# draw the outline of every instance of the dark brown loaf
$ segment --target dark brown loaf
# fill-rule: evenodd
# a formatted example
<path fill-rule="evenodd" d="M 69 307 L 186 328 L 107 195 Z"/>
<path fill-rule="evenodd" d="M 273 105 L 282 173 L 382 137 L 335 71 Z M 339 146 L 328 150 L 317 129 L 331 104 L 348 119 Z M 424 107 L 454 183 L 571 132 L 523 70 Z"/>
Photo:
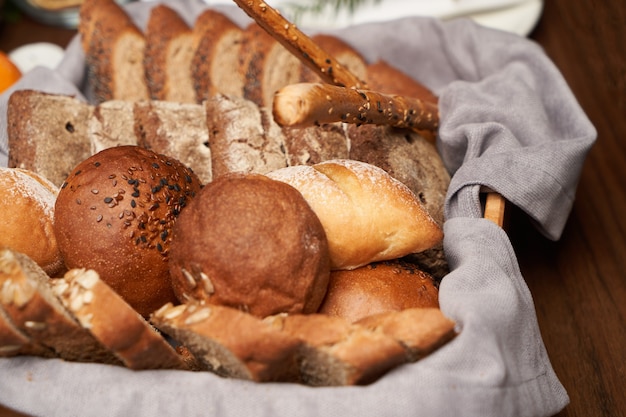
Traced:
<path fill-rule="evenodd" d="M 54 233 L 54 206 L 58 192 L 58 188 L 42 176 L 31 171 L 17 168 L 8 168 L 0 167 L 0 248 L 8 248 L 27 255 L 31 258 L 49 275 L 54 275 L 62 270 L 63 262 Z"/>
<path fill-rule="evenodd" d="M 195 174 L 176 160 L 135 146 L 121 146 L 107 149 L 87 159 L 77 166 L 61 189 L 55 205 L 55 232 L 62 255 L 68 268 L 86 268 L 96 270 L 104 281 L 116 291 L 142 315 L 146 316 L 167 302 L 175 300 L 169 279 L 168 260 L 173 226 L 181 212 L 200 189 L 200 182 Z"/>
<path fill-rule="evenodd" d="M 211 304 L 231 306 L 261 317 L 282 312 L 293 313 L 315 313 L 323 298 L 328 284 L 329 262 L 326 236 L 319 220 L 298 191 L 290 186 L 257 174 L 235 174 L 222 175 L 205 186 L 175 224 L 170 257 L 172 284 L 180 301 L 195 300 Z"/>
<path fill-rule="evenodd" d="M 332 271 L 327 294 L 318 312 L 324 314 L 341 317 L 350 322 L 354 322 L 368 316 L 389 311 L 401 311 L 409 308 L 422 307 L 439 308 L 438 290 L 432 277 L 420 270 L 414 265 L 398 261 L 389 261 L 370 264 L 350 271 Z"/>

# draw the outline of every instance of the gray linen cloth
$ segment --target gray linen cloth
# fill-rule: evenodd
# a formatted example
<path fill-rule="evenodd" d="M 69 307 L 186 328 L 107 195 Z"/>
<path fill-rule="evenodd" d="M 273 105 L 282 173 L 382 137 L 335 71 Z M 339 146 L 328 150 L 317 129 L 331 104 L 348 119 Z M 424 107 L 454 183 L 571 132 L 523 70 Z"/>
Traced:
<path fill-rule="evenodd" d="M 212 374 L 175 371 L 133 371 L 106 365 L 72 363 L 28 357 L 0 359 L 0 403 L 33 415 L 58 416 L 152 416 L 156 415 L 275 416 L 478 416 L 553 416 L 570 401 L 552 368 L 538 328 L 532 297 L 520 272 L 514 251 L 505 232 L 490 221 L 482 219 L 480 193 L 483 186 L 496 190 L 528 214 L 549 239 L 558 239 L 571 209 L 582 164 L 597 135 L 556 68 L 535 43 L 517 36 L 480 27 L 467 20 L 443 22 L 425 18 L 411 17 L 387 23 L 357 26 L 333 32 L 356 46 L 368 60 L 385 59 L 431 87 L 440 95 L 441 125 L 438 147 L 448 168 L 453 175 L 445 209 L 445 249 L 452 271 L 440 284 L 440 301 L 443 312 L 458 323 L 459 337 L 423 360 L 396 368 L 375 383 L 362 387 L 313 388 L 294 384 L 257 383 L 221 378 Z M 66 59 L 55 72 L 39 68 L 27 74 L 15 88 L 35 88 L 85 97 L 83 56 L 76 38 L 67 48 Z M 191 0 L 170 3 L 191 23 L 204 3 Z M 0 97 L 0 149 L 6 154 L 6 103 L 9 92 Z M 127 7 L 144 28 L 150 3 L 137 3 Z M 227 7 L 223 10 L 243 25 L 248 19 L 237 7 Z"/>

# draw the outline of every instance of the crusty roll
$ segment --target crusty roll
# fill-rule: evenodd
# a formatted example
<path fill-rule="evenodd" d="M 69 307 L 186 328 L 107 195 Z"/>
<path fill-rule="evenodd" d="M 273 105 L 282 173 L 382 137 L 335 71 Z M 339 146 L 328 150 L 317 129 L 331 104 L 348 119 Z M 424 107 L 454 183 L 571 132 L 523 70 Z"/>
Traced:
<path fill-rule="evenodd" d="M 315 313 L 323 298 L 328 284 L 329 268 L 328 248 L 324 230 L 318 218 L 298 191 L 285 183 L 272 180 L 259 174 L 234 173 L 221 176 L 205 186 L 179 219 L 175 227 L 170 257 L 170 266 L 173 288 L 180 301 L 195 300 L 238 308 L 260 317 L 283 312 L 290 313 Z"/>
<path fill-rule="evenodd" d="M 54 205 L 58 192 L 58 188 L 42 176 L 31 171 L 17 168 L 8 168 L 0 167 L 0 248 L 6 247 L 29 256 L 49 275 L 54 275 L 61 270 L 63 263 L 54 233 Z"/>
<path fill-rule="evenodd" d="M 327 235 L 331 260 L 331 268 L 336 269 L 352 269 L 377 261 L 395 259 L 411 253 L 421 252 L 434 246 L 442 240 L 443 234 L 440 228 L 424 208 L 417 197 L 404 185 L 379 168 L 366 163 L 350 160 L 330 160 L 311 166 L 295 166 L 285 168 L 266 174 L 271 178 L 290 184 L 300 191 L 320 219 Z"/>
<path fill-rule="evenodd" d="M 61 253 L 68 268 L 86 268 L 96 270 L 102 279 L 116 291 L 142 315 L 146 316 L 167 302 L 176 300 L 170 284 L 168 261 L 173 225 L 181 212 L 200 189 L 200 182 L 192 171 L 176 160 L 136 146 L 120 146 L 103 150 L 82 162 L 70 174 L 66 182 L 61 188 L 55 206 L 55 232 Z"/>
<path fill-rule="evenodd" d="M 422 307 L 439 308 L 438 290 L 432 277 L 411 264 L 397 260 L 392 261 L 374 263 L 352 270 L 332 271 L 326 296 L 318 312 L 324 314 L 341 317 L 350 322 L 354 322 L 370 315 L 391 311 L 401 311 L 409 308 Z"/>

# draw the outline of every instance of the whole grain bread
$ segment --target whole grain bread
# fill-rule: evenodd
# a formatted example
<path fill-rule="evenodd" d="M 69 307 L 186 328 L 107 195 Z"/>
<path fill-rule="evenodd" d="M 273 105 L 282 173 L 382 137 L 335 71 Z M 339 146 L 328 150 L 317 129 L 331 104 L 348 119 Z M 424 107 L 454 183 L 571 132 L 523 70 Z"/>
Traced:
<path fill-rule="evenodd" d="M 143 63 L 145 71 L 145 76 L 151 100 L 165 100 L 184 103 L 196 103 L 194 85 L 191 70 L 191 63 L 195 53 L 194 34 L 191 28 L 175 10 L 163 4 L 159 4 L 151 9 L 145 33 L 146 46 Z"/>

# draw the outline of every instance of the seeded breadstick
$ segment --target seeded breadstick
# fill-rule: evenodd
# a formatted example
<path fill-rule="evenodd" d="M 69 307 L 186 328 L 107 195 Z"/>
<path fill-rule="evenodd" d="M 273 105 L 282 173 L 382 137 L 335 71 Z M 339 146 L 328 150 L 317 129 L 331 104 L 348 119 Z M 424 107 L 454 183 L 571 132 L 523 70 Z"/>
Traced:
<path fill-rule="evenodd" d="M 366 84 L 353 74 L 314 42 L 294 25 L 282 16 L 279 12 L 260 0 L 233 0 L 241 8 L 262 27 L 288 50 L 319 75 L 325 82 L 339 86 L 352 87 L 362 87 Z"/>
<path fill-rule="evenodd" d="M 303 83 L 285 86 L 276 93 L 273 105 L 273 111 L 276 122 L 283 126 L 301 127 L 325 123 L 342 122 L 358 124 L 375 124 L 420 130 L 436 130 L 438 126 L 438 113 L 436 105 L 417 99 L 394 95 L 388 95 L 374 91 L 339 87 L 318 83 Z"/>

